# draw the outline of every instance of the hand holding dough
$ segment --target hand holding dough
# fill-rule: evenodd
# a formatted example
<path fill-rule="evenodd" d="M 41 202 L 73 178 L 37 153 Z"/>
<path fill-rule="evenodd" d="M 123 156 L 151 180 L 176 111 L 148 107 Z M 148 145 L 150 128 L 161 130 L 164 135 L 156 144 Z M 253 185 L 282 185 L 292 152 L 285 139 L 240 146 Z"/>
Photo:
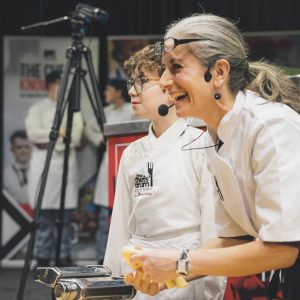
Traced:
<path fill-rule="evenodd" d="M 137 254 L 141 252 L 141 250 L 131 247 L 126 246 L 124 247 L 123 247 L 121 252 L 124 259 L 129 266 L 134 270 L 142 269 L 143 267 L 142 262 L 138 262 L 134 264 L 131 262 L 130 257 L 135 254 Z M 178 277 L 173 280 L 172 280 L 165 282 L 167 288 L 183 288 L 187 287 L 188 283 L 186 281 L 183 277 L 179 275 Z"/>

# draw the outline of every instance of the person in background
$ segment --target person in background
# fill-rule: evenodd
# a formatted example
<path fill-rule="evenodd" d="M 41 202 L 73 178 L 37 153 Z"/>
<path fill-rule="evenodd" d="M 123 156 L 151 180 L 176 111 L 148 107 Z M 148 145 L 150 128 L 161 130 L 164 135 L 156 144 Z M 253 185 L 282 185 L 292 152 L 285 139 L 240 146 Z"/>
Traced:
<path fill-rule="evenodd" d="M 55 246 L 57 228 L 56 223 L 60 206 L 64 155 L 65 146 L 63 139 L 65 135 L 67 114 L 67 107 L 66 109 L 59 130 L 59 136 L 52 155 L 43 199 L 39 219 L 39 225 L 36 231 L 35 249 L 34 253 L 37 260 L 38 266 L 48 266 L 53 257 Z M 48 94 L 46 98 L 34 104 L 29 110 L 25 122 L 27 134 L 33 146 L 28 179 L 28 185 L 29 199 L 33 208 L 35 207 L 37 198 L 43 169 L 46 157 L 49 140 L 49 135 L 53 122 L 56 111 L 57 94 L 60 83 L 60 73 L 55 71 L 46 75 L 46 86 Z M 68 178 L 65 200 L 64 222 L 60 258 L 60 266 L 72 266 L 71 247 L 71 226 L 72 214 L 77 206 L 78 198 L 78 180 L 76 156 L 76 146 L 79 145 L 83 129 L 83 122 L 81 113 L 75 113 L 73 116 L 73 123 L 71 133 L 71 137 Z"/>
<path fill-rule="evenodd" d="M 116 40 L 110 40 L 111 46 L 109 61 L 110 70 L 109 75 L 110 78 L 116 78 L 126 80 L 128 79 L 128 75 L 124 67 L 124 62 L 132 55 L 137 51 L 141 49 L 146 45 L 147 41 L 144 39 L 118 39 Z"/>
<path fill-rule="evenodd" d="M 98 207 L 98 225 L 96 233 L 96 257 L 99 264 L 103 263 L 109 227 L 109 222 L 110 210 L 108 204 L 108 166 L 107 153 L 105 150 L 99 169 L 95 189 L 94 198 L 94 202 Z M 105 101 L 108 105 L 103 109 L 106 117 L 106 123 L 118 123 L 127 122 L 135 119 L 131 107 L 130 103 L 128 103 L 128 95 L 125 80 L 116 78 L 112 78 L 107 81 L 104 93 Z M 95 146 L 99 146 L 104 141 L 103 136 L 96 121 L 92 120 L 86 124 L 85 133 L 88 140 L 92 142 Z"/>
<path fill-rule="evenodd" d="M 170 105 L 168 93 L 160 88 L 159 84 L 160 72 L 160 63 L 155 54 L 153 44 L 137 52 L 125 62 L 125 66 L 131 78 L 128 82 L 129 93 L 133 110 L 136 117 L 148 119 L 152 122 L 150 126 L 148 135 L 131 143 L 124 151 L 120 163 L 117 180 L 113 211 L 108 242 L 105 255 L 104 265 L 110 268 L 114 276 L 119 276 L 128 272 L 130 268 L 122 261 L 121 250 L 124 246 L 134 247 L 138 245 L 147 250 L 151 249 L 164 248 L 170 251 L 187 247 L 191 249 L 197 248 L 203 241 L 215 236 L 212 179 L 206 165 L 207 159 L 204 151 L 181 151 L 182 146 L 190 150 L 189 144 L 203 134 L 201 130 L 190 126 L 190 120 L 181 119 L 176 116 L 175 110 L 171 108 L 166 116 L 161 116 L 158 112 L 158 108 L 162 105 Z M 134 299 L 140 300 L 153 299 L 178 299 L 182 300 L 223 299 L 223 294 L 226 284 L 226 279 L 221 277 L 217 278 L 208 277 L 204 280 L 200 279 L 190 284 L 187 288 L 166 290 L 153 298 L 138 292 Z"/>
<path fill-rule="evenodd" d="M 242 276 L 260 273 L 265 271 L 282 269 L 283 289 L 283 300 L 299 299 L 300 291 L 299 279 L 300 273 L 299 248 L 300 236 L 300 187 L 299 183 L 300 157 L 296 152 L 300 147 L 300 99 L 298 90 L 288 77 L 279 68 L 265 61 L 248 61 L 248 50 L 241 33 L 233 23 L 224 18 L 209 14 L 198 14 L 183 19 L 169 26 L 164 39 L 155 45 L 157 54 L 161 55 L 165 70 L 160 80 L 161 87 L 169 92 L 170 98 L 175 105 L 178 117 L 200 117 L 208 126 L 208 130 L 204 137 L 205 146 L 201 151 L 208 151 L 209 167 L 215 178 L 215 187 L 218 192 L 216 204 L 216 222 L 219 238 L 209 241 L 197 249 L 191 250 L 187 258 L 188 263 L 184 265 L 188 281 L 206 275 Z M 126 281 L 147 293 L 152 279 L 152 290 L 155 283 L 173 279 L 176 275 L 176 261 L 182 264 L 180 251 L 168 251 L 161 249 L 132 256 L 132 262 L 141 261 L 144 265 L 144 273 L 128 274 Z"/>
<path fill-rule="evenodd" d="M 29 163 L 31 151 L 31 144 L 28 138 L 25 130 L 15 130 L 10 137 L 11 152 L 14 158 L 13 162 L 5 168 L 4 173 L 4 188 L 21 207 L 32 217 L 32 209 L 29 204 L 28 199 L 28 193 L 27 188 Z"/>

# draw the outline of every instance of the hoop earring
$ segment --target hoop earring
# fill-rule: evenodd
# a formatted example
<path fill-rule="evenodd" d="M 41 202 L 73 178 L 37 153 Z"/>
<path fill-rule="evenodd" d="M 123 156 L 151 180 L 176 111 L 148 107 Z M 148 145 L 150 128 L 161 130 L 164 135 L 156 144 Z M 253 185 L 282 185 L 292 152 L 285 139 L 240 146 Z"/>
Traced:
<path fill-rule="evenodd" d="M 218 92 L 217 91 L 214 95 L 215 100 L 219 101 L 219 99 L 220 101 L 222 97 L 220 93 Z"/>

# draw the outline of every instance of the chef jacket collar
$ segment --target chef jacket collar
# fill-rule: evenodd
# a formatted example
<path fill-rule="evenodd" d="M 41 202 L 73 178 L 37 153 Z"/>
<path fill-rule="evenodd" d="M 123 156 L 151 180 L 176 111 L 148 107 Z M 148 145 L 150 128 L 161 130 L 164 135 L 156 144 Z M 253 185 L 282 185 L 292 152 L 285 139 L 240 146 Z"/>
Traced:
<path fill-rule="evenodd" d="M 183 118 L 180 118 L 172 124 L 164 133 L 157 138 L 154 134 L 152 128 L 152 123 L 150 124 L 149 129 L 149 137 L 150 137 L 158 143 L 167 145 L 169 144 L 180 137 L 185 131 L 187 129 L 188 125 L 187 121 Z"/>
<path fill-rule="evenodd" d="M 234 104 L 232 108 L 229 112 L 224 115 L 220 122 L 219 126 L 217 130 L 217 134 L 219 138 L 223 143 L 230 142 L 235 131 L 238 125 L 240 117 L 241 117 L 241 111 L 244 105 L 246 96 L 246 92 L 240 91 L 237 95 Z"/>

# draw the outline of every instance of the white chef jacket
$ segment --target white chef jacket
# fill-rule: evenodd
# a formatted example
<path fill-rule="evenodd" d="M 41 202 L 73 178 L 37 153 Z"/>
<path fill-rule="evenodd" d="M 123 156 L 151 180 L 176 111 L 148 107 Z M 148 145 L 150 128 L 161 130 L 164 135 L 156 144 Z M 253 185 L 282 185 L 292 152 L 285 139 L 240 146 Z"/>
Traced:
<path fill-rule="evenodd" d="M 4 187 L 7 191 L 17 203 L 21 204 L 25 203 L 29 203 L 28 202 L 27 183 L 24 180 L 22 173 L 22 168 L 26 173 L 26 178 L 27 176 L 28 168 L 27 164 L 23 165 L 19 163 L 15 160 L 11 165 L 7 166 L 4 171 L 4 177 L 3 179 L 4 183 Z"/>
<path fill-rule="evenodd" d="M 94 203 L 98 205 L 102 205 L 103 206 L 108 207 L 108 154 L 106 151 L 100 166 L 96 184 L 95 188 L 94 199 Z M 114 123 L 119 123 L 129 121 L 135 119 L 130 103 L 126 103 L 120 107 L 116 107 L 112 104 L 104 108 L 107 124 Z"/>
<path fill-rule="evenodd" d="M 284 104 L 267 102 L 252 91 L 238 93 L 232 110 L 223 117 L 218 128 L 217 133 L 223 144 L 217 153 L 212 147 L 208 152 L 211 170 L 215 177 L 220 190 L 220 195 L 216 210 L 216 219 L 219 236 L 228 237 L 250 235 L 264 241 L 279 242 L 300 241 L 300 186 L 299 182 L 300 158 L 298 152 L 300 148 L 300 115 Z M 212 135 L 208 134 L 206 144 L 213 145 Z"/>
<path fill-rule="evenodd" d="M 109 267 L 114 275 L 119 275 L 127 271 L 126 267 L 122 269 L 121 247 L 129 244 L 134 245 L 139 244 L 146 248 L 166 248 L 170 249 L 187 248 L 193 249 L 199 247 L 203 241 L 216 236 L 214 224 L 214 200 L 212 190 L 211 176 L 207 169 L 206 152 L 201 150 L 183 151 L 181 148 L 201 135 L 201 130 L 189 126 L 185 120 L 179 119 L 158 138 L 155 137 L 150 126 L 148 135 L 130 144 L 123 153 L 120 163 L 117 181 L 113 212 L 104 264 Z M 204 298 L 203 280 L 198 280 L 190 283 L 188 289 L 173 289 L 164 291 L 154 299 L 222 299 L 226 283 L 223 277 L 213 279 L 209 278 L 211 289 L 208 293 L 208 297 Z M 148 299 L 146 295 L 141 295 L 136 299 Z M 184 147 L 189 149 L 195 147 L 197 143 Z"/>
<path fill-rule="evenodd" d="M 49 135 L 53 122 L 56 110 L 56 102 L 51 101 L 48 97 L 36 103 L 29 109 L 25 122 L 27 134 L 33 145 L 28 178 L 28 188 L 29 200 L 32 207 L 35 207 L 35 202 L 38 195 L 37 190 L 40 184 L 41 177 L 45 162 L 47 153 L 47 149 L 39 149 L 33 144 L 38 143 L 49 143 Z M 60 203 L 61 184 L 63 171 L 64 152 L 65 146 L 61 137 L 57 141 L 54 151 L 53 151 L 48 174 L 45 191 L 42 203 L 42 209 L 59 209 Z M 78 175 L 75 148 L 80 143 L 83 127 L 83 121 L 80 113 L 73 114 L 73 123 L 71 135 L 71 139 L 69 159 L 69 167 L 68 178 L 65 201 L 65 208 L 69 209 L 77 207 L 78 201 Z M 66 128 L 67 115 L 66 111 L 62 121 L 61 127 Z"/>

